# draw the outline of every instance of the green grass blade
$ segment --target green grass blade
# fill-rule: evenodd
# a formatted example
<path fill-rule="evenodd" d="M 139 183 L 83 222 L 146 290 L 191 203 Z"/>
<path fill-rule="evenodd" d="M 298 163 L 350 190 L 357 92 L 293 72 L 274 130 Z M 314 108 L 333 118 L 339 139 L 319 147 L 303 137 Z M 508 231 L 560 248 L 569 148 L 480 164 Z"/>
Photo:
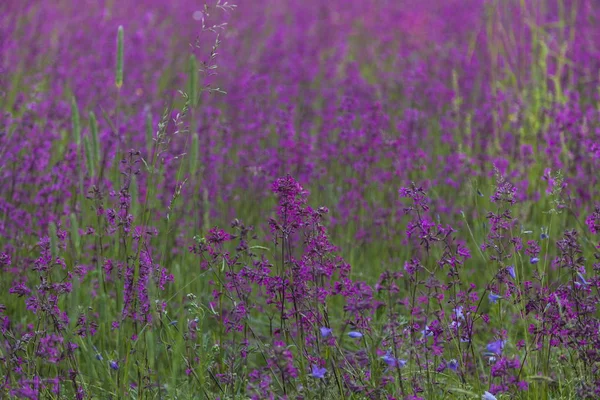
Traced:
<path fill-rule="evenodd" d="M 117 59 L 115 79 L 115 84 L 118 89 L 122 88 L 123 82 L 123 66 L 124 60 L 123 62 L 124 44 L 123 45 L 124 37 L 124 30 L 122 25 L 118 27 L 117 44 Z"/>
<path fill-rule="evenodd" d="M 95 167 L 98 167 L 101 159 L 101 154 L 99 141 L 98 134 L 98 124 L 97 119 L 94 113 L 90 111 L 89 116 L 89 121 L 91 136 L 91 148 L 92 154 L 94 158 L 93 163 Z"/>
<path fill-rule="evenodd" d="M 73 135 L 74 135 L 77 146 L 81 145 L 81 126 L 79 110 L 75 97 L 73 95 L 71 102 L 71 118 Z"/>
<path fill-rule="evenodd" d="M 197 60 L 194 54 L 190 55 L 189 64 L 188 90 L 189 96 L 191 100 L 191 107 L 196 108 L 198 101 L 198 70 Z"/>

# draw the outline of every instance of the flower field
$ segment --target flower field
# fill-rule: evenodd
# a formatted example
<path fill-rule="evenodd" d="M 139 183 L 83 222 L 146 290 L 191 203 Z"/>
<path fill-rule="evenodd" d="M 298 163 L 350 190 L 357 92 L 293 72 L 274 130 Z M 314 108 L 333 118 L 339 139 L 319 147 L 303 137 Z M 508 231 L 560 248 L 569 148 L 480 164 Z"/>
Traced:
<path fill-rule="evenodd" d="M 223 1 L 3 0 L 0 11 L 0 399 L 271 399 L 482 400 L 599 399 L 600 391 L 600 9 L 594 0 L 303 0 Z"/>

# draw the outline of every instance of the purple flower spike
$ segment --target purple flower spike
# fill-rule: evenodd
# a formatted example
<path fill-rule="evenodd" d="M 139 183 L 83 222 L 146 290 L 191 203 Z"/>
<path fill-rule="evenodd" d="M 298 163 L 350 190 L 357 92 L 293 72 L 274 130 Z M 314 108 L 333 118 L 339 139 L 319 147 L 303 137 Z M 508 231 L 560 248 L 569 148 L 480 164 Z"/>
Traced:
<path fill-rule="evenodd" d="M 119 368 L 118 362 L 113 360 L 114 361 L 110 361 L 109 364 L 110 368 L 114 370 L 118 370 Z"/>
<path fill-rule="evenodd" d="M 363 337 L 363 334 L 359 332 L 355 331 L 350 331 L 348 334 L 349 337 L 356 339 Z"/>
<path fill-rule="evenodd" d="M 311 376 L 314 378 L 323 379 L 326 372 L 327 372 L 326 368 L 319 368 L 318 366 L 314 365 L 312 365 L 312 367 Z"/>
<path fill-rule="evenodd" d="M 539 258 L 537 257 L 532 257 L 530 260 L 531 264 L 537 264 L 539 262 Z"/>
<path fill-rule="evenodd" d="M 321 326 L 320 331 L 322 338 L 326 338 L 332 335 L 332 329 L 326 327 L 322 327 Z"/>

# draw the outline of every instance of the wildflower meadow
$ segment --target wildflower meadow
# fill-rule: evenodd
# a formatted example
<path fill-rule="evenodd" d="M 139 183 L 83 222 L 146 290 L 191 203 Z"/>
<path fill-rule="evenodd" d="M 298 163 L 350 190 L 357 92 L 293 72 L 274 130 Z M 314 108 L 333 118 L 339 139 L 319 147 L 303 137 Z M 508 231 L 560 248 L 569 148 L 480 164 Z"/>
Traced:
<path fill-rule="evenodd" d="M 172 0 L 1 0 L 0 11 L 0 399 L 220 399 L 527 400 L 600 399 L 600 4 L 595 0 Z"/>

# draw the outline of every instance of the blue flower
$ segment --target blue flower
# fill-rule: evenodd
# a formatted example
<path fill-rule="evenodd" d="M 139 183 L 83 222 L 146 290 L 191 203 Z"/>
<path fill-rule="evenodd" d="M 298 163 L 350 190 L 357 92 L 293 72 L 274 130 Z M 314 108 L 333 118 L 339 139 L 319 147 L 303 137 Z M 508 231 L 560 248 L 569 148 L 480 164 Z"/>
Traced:
<path fill-rule="evenodd" d="M 502 340 L 498 340 L 488 344 L 485 349 L 490 353 L 497 355 L 503 354 L 502 353 L 503 349 L 506 343 L 506 341 Z"/>
<path fill-rule="evenodd" d="M 355 339 L 363 337 L 363 334 L 359 332 L 355 331 L 350 331 L 348 334 L 348 336 Z"/>
<path fill-rule="evenodd" d="M 424 329 L 421 332 L 423 338 L 426 337 L 432 336 L 433 334 L 433 333 L 427 325 L 426 325 Z"/>
<path fill-rule="evenodd" d="M 99 353 L 97 353 L 95 357 L 98 361 L 103 361 L 103 356 Z"/>
<path fill-rule="evenodd" d="M 326 327 L 322 327 L 321 326 L 320 331 L 322 338 L 326 338 L 330 336 L 332 333 L 332 329 Z"/>
<path fill-rule="evenodd" d="M 315 378 L 323 379 L 326 372 L 327 372 L 326 368 L 319 368 L 318 366 L 314 365 L 312 365 L 312 370 L 311 375 L 314 379 Z"/>
<path fill-rule="evenodd" d="M 458 368 L 458 363 L 456 359 L 451 359 L 447 364 L 448 368 L 454 371 L 456 371 Z"/>
<path fill-rule="evenodd" d="M 397 367 L 401 368 L 405 366 L 406 364 L 406 360 L 398 359 L 393 356 L 390 350 L 385 355 L 380 358 L 390 367 Z"/>
<path fill-rule="evenodd" d="M 459 306 L 454 309 L 455 313 L 457 319 L 463 319 L 464 321 L 463 307 L 461 306 Z"/>
<path fill-rule="evenodd" d="M 531 264 L 537 264 L 539 262 L 539 258 L 537 257 L 532 257 L 530 260 Z"/>
<path fill-rule="evenodd" d="M 516 279 L 516 275 L 515 270 L 513 266 L 509 266 L 508 268 L 507 266 L 507 270 L 509 274 L 512 278 L 512 279 Z"/>
<path fill-rule="evenodd" d="M 578 277 L 579 281 L 578 283 L 577 281 L 578 286 L 582 285 L 583 286 L 588 286 L 589 284 L 589 283 L 580 272 L 577 272 Z"/>
<path fill-rule="evenodd" d="M 487 391 L 486 390 L 482 396 L 482 400 L 497 400 L 497 398 L 491 393 Z"/>
<path fill-rule="evenodd" d="M 110 361 L 109 364 L 110 368 L 114 370 L 118 370 L 119 368 L 118 362 L 113 360 L 114 361 Z"/>
<path fill-rule="evenodd" d="M 495 304 L 497 301 L 502 299 L 503 298 L 499 295 L 493 294 L 495 293 L 490 293 L 488 296 L 489 301 L 493 304 Z"/>

